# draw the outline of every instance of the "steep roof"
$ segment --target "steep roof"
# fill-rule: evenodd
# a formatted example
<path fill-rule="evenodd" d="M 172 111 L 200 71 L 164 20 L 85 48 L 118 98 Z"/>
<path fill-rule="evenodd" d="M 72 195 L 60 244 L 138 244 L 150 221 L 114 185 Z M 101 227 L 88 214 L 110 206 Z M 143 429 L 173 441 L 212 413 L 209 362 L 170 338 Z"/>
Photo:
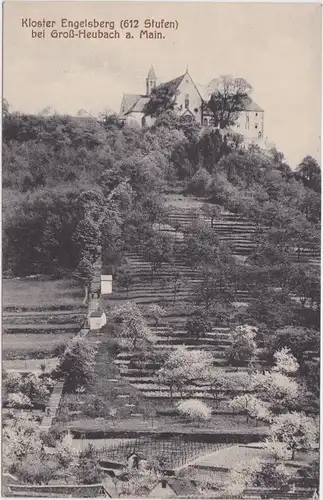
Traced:
<path fill-rule="evenodd" d="M 173 478 L 165 478 L 158 481 L 150 491 L 150 493 L 160 484 L 165 481 L 172 490 L 173 490 L 177 497 L 182 498 L 198 498 L 200 495 L 200 493 L 196 486 L 189 480 L 181 479 L 177 478 Z"/>
<path fill-rule="evenodd" d="M 123 97 L 121 105 L 121 110 L 120 115 L 122 115 L 126 114 L 129 110 L 138 100 L 141 97 L 140 94 L 124 94 Z M 122 108 L 125 108 L 123 112 L 122 109 Z"/>
<path fill-rule="evenodd" d="M 148 96 L 139 96 L 138 100 L 134 103 L 132 107 L 124 114 L 126 114 L 134 112 L 143 112 L 144 108 L 144 107 L 146 104 L 150 99 L 150 97 Z"/>
<path fill-rule="evenodd" d="M 243 103 L 244 105 L 244 110 L 247 111 L 265 111 L 249 97 L 245 99 Z"/>
<path fill-rule="evenodd" d="M 157 79 L 153 65 L 151 65 L 147 78 L 149 80 L 155 80 Z"/>
<path fill-rule="evenodd" d="M 163 83 L 156 88 L 166 88 L 170 90 L 171 91 L 176 91 L 178 87 L 182 81 L 185 75 L 185 74 L 182 75 L 176 78 L 165 83 Z"/>

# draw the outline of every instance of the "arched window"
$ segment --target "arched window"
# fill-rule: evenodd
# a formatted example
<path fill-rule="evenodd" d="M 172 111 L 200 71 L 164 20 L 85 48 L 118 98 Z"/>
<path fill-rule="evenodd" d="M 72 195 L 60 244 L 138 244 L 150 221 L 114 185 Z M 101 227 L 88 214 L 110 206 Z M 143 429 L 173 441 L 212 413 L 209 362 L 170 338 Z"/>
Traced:
<path fill-rule="evenodd" d="M 262 137 L 262 133 L 260 130 L 258 133 L 258 138 L 260 139 Z"/>
<path fill-rule="evenodd" d="M 204 118 L 204 126 L 207 126 L 208 124 L 208 119 L 206 118 Z"/>
<path fill-rule="evenodd" d="M 146 118 L 147 117 L 143 116 L 141 121 L 142 125 L 142 127 L 145 127 L 146 125 Z"/>
<path fill-rule="evenodd" d="M 246 129 L 249 129 L 249 115 L 247 112 L 246 117 L 246 127 L 245 125 Z"/>
<path fill-rule="evenodd" d="M 185 97 L 185 108 L 188 109 L 189 107 L 189 94 L 186 94 Z"/>

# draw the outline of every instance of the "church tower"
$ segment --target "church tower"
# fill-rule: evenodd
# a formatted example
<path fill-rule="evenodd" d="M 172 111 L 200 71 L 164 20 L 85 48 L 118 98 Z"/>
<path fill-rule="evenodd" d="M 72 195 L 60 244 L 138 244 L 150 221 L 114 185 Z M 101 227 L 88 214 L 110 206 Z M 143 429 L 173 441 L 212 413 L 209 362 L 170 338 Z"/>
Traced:
<path fill-rule="evenodd" d="M 157 83 L 157 79 L 154 68 L 152 65 L 151 67 L 148 74 L 148 75 L 146 79 L 146 95 L 150 95 L 153 88 L 155 88 Z"/>

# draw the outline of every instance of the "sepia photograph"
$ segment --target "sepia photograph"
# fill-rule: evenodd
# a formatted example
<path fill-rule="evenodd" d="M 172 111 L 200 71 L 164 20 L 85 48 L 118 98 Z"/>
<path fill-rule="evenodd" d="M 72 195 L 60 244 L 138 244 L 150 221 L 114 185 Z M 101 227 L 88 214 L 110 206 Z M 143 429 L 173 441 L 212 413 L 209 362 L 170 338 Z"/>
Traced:
<path fill-rule="evenodd" d="M 320 496 L 320 341 L 322 6 L 318 3 L 291 3 L 23 1 L 8 0 L 3 4 L 2 105 L 2 370 L 1 497 L 46 498 L 140 498 L 165 499 L 318 500 Z"/>

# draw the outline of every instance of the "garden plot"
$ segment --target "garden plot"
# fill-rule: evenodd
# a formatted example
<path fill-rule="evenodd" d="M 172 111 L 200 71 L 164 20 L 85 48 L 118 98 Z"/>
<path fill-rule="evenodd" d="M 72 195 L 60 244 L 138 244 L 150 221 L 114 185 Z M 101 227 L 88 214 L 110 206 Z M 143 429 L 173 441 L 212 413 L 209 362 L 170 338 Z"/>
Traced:
<path fill-rule="evenodd" d="M 21 359 L 7 360 L 3 360 L 3 369 L 9 372 L 31 372 L 38 373 L 36 372 L 51 373 L 55 369 L 58 363 L 58 358 L 42 358 L 40 359 Z"/>
<path fill-rule="evenodd" d="M 4 360 L 13 359 L 44 358 L 54 357 L 57 349 L 69 339 L 73 336 L 73 332 L 60 331 L 62 333 L 58 334 L 47 333 L 45 334 L 37 333 L 5 333 L 2 337 L 2 346 L 3 358 Z"/>
<path fill-rule="evenodd" d="M 92 445 L 99 451 L 110 448 L 113 448 L 119 445 L 135 442 L 135 439 L 119 439 L 115 438 L 109 439 L 110 438 L 104 439 L 80 439 L 74 438 L 72 441 L 72 447 L 78 452 L 79 452 L 86 448 L 90 444 Z"/>
<path fill-rule="evenodd" d="M 3 311 L 36 311 L 62 309 L 70 310 L 82 308 L 83 292 L 81 285 L 73 279 L 67 279 L 53 280 L 44 278 L 40 279 L 25 278 L 3 279 Z"/>
<path fill-rule="evenodd" d="M 212 453 L 195 461 L 193 465 L 203 467 L 221 468 L 230 470 L 238 463 L 245 463 L 255 458 L 267 459 L 270 458 L 270 454 L 258 443 L 254 443 L 249 445 L 233 445 L 229 447 L 218 450 L 214 453 Z"/>
<path fill-rule="evenodd" d="M 129 443 L 125 443 L 112 447 L 106 447 L 101 450 L 101 460 L 114 461 L 120 463 L 126 463 L 127 459 L 131 454 L 135 453 L 143 457 L 149 461 L 159 460 L 162 464 L 162 468 L 173 470 L 181 467 L 197 458 L 208 454 L 212 451 L 218 450 L 227 446 L 225 443 L 207 443 L 199 441 L 190 440 L 186 440 L 179 438 L 171 439 L 144 439 Z"/>

